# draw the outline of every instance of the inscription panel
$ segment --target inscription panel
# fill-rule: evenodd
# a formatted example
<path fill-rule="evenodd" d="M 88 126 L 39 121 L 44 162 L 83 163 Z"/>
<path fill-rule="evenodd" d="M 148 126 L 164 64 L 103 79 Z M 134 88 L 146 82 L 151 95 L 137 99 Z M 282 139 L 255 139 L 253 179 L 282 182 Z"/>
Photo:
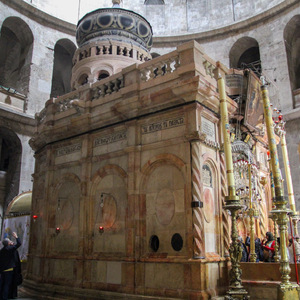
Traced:
<path fill-rule="evenodd" d="M 215 124 L 207 119 L 203 117 L 201 117 L 201 132 L 205 133 L 207 137 L 207 139 L 215 142 L 216 140 L 215 128 Z"/>
<path fill-rule="evenodd" d="M 142 125 L 141 128 L 142 134 L 146 134 L 167 129 L 172 128 L 183 125 L 185 122 L 185 120 L 183 116 L 164 120 L 161 121 L 149 124 Z"/>
<path fill-rule="evenodd" d="M 123 132 L 118 132 L 111 134 L 107 135 L 103 137 L 96 138 L 94 141 L 94 147 L 96 147 L 113 143 L 119 141 L 127 139 L 127 132 L 125 131 L 121 131 Z"/>
<path fill-rule="evenodd" d="M 72 153 L 81 151 L 81 147 L 82 147 L 81 143 L 78 143 L 73 145 L 62 147 L 56 150 L 56 155 L 57 157 L 65 155 L 68 155 Z"/>
<path fill-rule="evenodd" d="M 55 164 L 57 165 L 75 161 L 79 160 L 81 157 L 82 144 L 81 142 L 79 143 L 74 143 L 74 144 L 58 148 L 55 151 Z"/>

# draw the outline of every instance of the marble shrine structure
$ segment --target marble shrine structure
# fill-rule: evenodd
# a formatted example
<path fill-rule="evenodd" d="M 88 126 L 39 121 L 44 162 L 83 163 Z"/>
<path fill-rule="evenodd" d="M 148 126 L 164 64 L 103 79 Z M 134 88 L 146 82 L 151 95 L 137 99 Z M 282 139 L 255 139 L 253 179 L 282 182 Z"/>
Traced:
<path fill-rule="evenodd" d="M 105 0 L 93 7 L 93 1 L 73 0 L 67 11 L 74 14 L 77 25 L 63 21 L 67 15 L 62 6 L 69 0 L 0 0 L 0 232 L 3 237 L 17 231 L 23 242 L 22 254 L 24 275 L 23 290 L 36 297 L 42 296 L 46 299 L 223 299 L 231 286 L 233 227 L 244 240 L 251 229 L 262 239 L 268 230 L 278 234 L 275 217 L 270 213 L 274 208 L 274 186 L 270 172 L 270 145 L 277 146 L 282 173 L 276 176 L 285 187 L 284 195 L 289 196 L 289 208 L 295 213 L 294 236 L 297 232 L 300 191 L 299 177 L 300 139 L 300 72 L 300 4 L 298 0 L 211 1 L 207 0 Z M 277 261 L 271 264 L 242 263 L 237 265 L 242 271 L 242 283 L 251 299 L 283 299 L 280 290 L 282 264 Z M 272 105 L 275 139 L 269 144 L 261 94 L 261 74 L 266 79 Z M 236 193 L 242 205 L 235 218 L 226 208 L 229 192 L 228 173 L 233 173 Z M 233 170 L 228 169 L 225 143 L 230 140 Z M 291 184 L 285 170 L 291 170 L 295 194 L 286 189 Z M 221 97 L 221 90 L 217 81 L 221 76 L 225 81 L 225 98 Z M 228 110 L 229 124 L 222 123 L 224 101 Z M 291 164 L 282 165 L 288 147 Z M 294 263 L 290 271 L 291 282 L 296 283 Z"/>
<path fill-rule="evenodd" d="M 196 299 L 205 299 L 225 293 L 228 282 L 228 251 L 230 243 L 230 217 L 223 207 L 226 190 L 226 174 L 222 142 L 218 91 L 214 73 L 216 62 L 206 55 L 200 45 L 194 41 L 180 45 L 170 53 L 151 59 L 152 29 L 146 20 L 134 12 L 115 7 L 93 11 L 82 18 L 77 25 L 77 49 L 74 56 L 71 84 L 74 91 L 47 101 L 45 107 L 37 116 L 38 123 L 37 130 L 30 143 L 35 152 L 36 166 L 34 174 L 32 213 L 38 216 L 31 228 L 30 252 L 27 271 L 28 287 L 39 292 L 57 294 L 66 294 L 74 299 L 85 293 L 85 299 L 99 299 L 104 291 L 113 299 L 115 293 L 145 296 Z M 268 227 L 268 208 L 270 204 L 270 184 L 261 185 L 260 178 L 267 178 L 267 143 L 264 137 L 258 79 L 252 71 L 235 71 L 222 67 L 227 79 L 228 107 L 230 115 L 234 157 L 238 191 L 242 195 L 248 186 L 246 165 L 248 161 L 256 165 L 255 183 L 260 200 L 255 204 L 261 221 L 256 223 L 258 232 L 264 235 Z M 239 221 L 239 232 L 245 236 L 247 225 Z M 250 135 L 247 124 L 253 126 L 254 133 Z"/>

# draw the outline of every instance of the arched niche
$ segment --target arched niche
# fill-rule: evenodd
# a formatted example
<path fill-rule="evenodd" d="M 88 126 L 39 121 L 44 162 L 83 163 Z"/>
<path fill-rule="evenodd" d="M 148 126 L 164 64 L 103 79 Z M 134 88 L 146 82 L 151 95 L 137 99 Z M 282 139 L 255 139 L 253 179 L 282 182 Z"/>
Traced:
<path fill-rule="evenodd" d="M 300 50 L 300 15 L 296 15 L 288 22 L 284 30 L 284 38 L 288 65 L 290 80 L 291 87 L 294 99 L 293 104 L 294 108 L 299 107 L 300 105 L 300 58 L 299 54 Z"/>
<path fill-rule="evenodd" d="M 202 193 L 204 223 L 205 237 L 205 253 L 220 253 L 220 243 L 219 235 L 220 225 L 221 225 L 219 221 L 221 212 L 221 208 L 222 204 L 218 201 L 219 197 L 219 183 L 217 179 L 219 174 L 218 169 L 214 160 L 209 154 L 205 153 L 203 156 L 202 175 L 203 195 Z"/>
<path fill-rule="evenodd" d="M 56 235 L 52 251 L 61 253 L 68 252 L 72 252 L 77 253 L 79 250 L 80 220 L 81 208 L 80 210 L 81 195 L 80 180 L 76 175 L 69 173 L 63 175 L 57 182 L 53 194 L 53 198 L 51 199 L 51 210 L 48 216 L 48 222 L 49 230 L 52 230 Z"/>
<path fill-rule="evenodd" d="M 30 68 L 32 58 L 33 40 L 33 35 L 29 25 L 21 19 L 17 17 L 9 17 L 2 23 L 0 38 L 0 85 L 9 88 L 11 88 L 24 95 L 27 95 L 29 90 Z"/>
<path fill-rule="evenodd" d="M 127 196 L 127 186 L 126 182 L 127 178 L 127 174 L 122 168 L 117 165 L 112 164 L 108 164 L 97 170 L 92 179 L 92 185 L 90 193 L 89 209 L 90 225 L 90 229 L 94 236 L 93 245 L 92 244 L 93 253 L 126 253 L 127 246 L 126 234 L 130 229 L 126 228 L 126 218 L 129 207 Z"/>
<path fill-rule="evenodd" d="M 51 97 L 57 97 L 61 95 L 65 94 L 71 91 L 71 87 L 72 65 L 72 59 L 76 49 L 74 43 L 67 39 L 60 39 L 56 44 L 54 48 L 54 60 L 52 80 Z"/>
<path fill-rule="evenodd" d="M 186 207 L 185 198 L 186 184 L 184 163 L 181 159 L 174 155 L 168 154 L 161 154 L 150 159 L 142 168 L 142 177 L 139 196 L 140 196 L 140 206 L 145 208 L 139 214 L 145 228 L 144 234 L 142 238 L 144 246 L 144 254 L 152 255 L 154 252 L 177 256 L 184 256 L 188 254 L 189 241 L 187 241 L 187 235 L 188 219 L 187 214 L 188 210 Z"/>
<path fill-rule="evenodd" d="M 229 53 L 230 65 L 231 68 L 242 69 L 246 69 L 246 68 L 250 69 L 259 77 L 261 74 L 262 69 L 261 64 L 259 46 L 258 42 L 254 38 L 248 37 L 242 37 L 234 43 Z"/>
<path fill-rule="evenodd" d="M 20 179 L 21 163 L 22 146 L 19 137 L 11 130 L 5 127 L 0 127 L 0 214 L 2 218 L 9 202 L 16 196 L 18 196 Z M 0 220 L 0 227 L 2 223 L 2 220 Z"/>

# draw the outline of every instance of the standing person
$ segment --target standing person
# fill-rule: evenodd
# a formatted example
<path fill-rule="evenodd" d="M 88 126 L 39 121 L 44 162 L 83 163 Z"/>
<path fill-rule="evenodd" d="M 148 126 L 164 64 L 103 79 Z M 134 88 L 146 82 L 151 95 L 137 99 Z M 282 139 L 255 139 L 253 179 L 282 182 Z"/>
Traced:
<path fill-rule="evenodd" d="M 255 241 L 255 250 L 256 258 L 256 262 L 262 261 L 264 260 L 262 246 L 261 247 L 261 242 L 257 235 L 257 234 L 254 235 Z M 249 250 L 250 248 L 250 238 L 248 235 L 245 242 L 245 245 L 249 247 Z M 250 250 L 249 251 L 249 257 L 250 255 Z"/>
<path fill-rule="evenodd" d="M 0 283 L 0 294 L 1 300 L 7 300 L 12 292 L 13 285 L 14 271 L 17 265 L 16 260 L 16 253 L 17 249 L 21 246 L 21 242 L 16 233 L 15 232 L 11 233 L 16 240 L 16 245 L 8 238 L 6 238 L 2 241 L 3 247 L 0 251 L 0 272 L 1 276 Z"/>
<path fill-rule="evenodd" d="M 299 262 L 300 256 L 300 241 L 299 236 L 295 236 L 294 243 L 295 247 L 295 251 L 296 257 L 297 262 Z"/>
<path fill-rule="evenodd" d="M 238 237 L 238 242 L 241 244 L 242 250 L 241 262 L 247 262 L 248 260 L 248 253 L 247 248 L 241 236 Z"/>
<path fill-rule="evenodd" d="M 271 232 L 267 232 L 266 234 L 266 238 L 262 240 L 262 248 L 264 249 L 264 253 L 267 253 L 267 255 L 265 255 L 265 262 L 272 262 L 274 261 L 275 245 L 275 241 L 272 233 Z"/>

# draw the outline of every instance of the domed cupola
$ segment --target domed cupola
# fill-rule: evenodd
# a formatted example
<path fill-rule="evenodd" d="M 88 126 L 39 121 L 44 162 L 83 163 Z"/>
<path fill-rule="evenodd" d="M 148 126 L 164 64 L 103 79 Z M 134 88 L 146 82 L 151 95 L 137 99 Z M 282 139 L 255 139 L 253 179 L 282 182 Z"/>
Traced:
<path fill-rule="evenodd" d="M 134 63 L 141 63 L 147 60 L 151 59 L 150 51 L 152 44 L 152 29 L 147 20 L 135 12 L 123 9 L 119 7 L 120 0 L 113 0 L 113 8 L 98 9 L 87 14 L 78 22 L 76 36 L 78 47 L 73 59 L 72 82 L 72 88 L 75 89 L 86 83 L 92 83 L 119 72 L 124 68 Z"/>

